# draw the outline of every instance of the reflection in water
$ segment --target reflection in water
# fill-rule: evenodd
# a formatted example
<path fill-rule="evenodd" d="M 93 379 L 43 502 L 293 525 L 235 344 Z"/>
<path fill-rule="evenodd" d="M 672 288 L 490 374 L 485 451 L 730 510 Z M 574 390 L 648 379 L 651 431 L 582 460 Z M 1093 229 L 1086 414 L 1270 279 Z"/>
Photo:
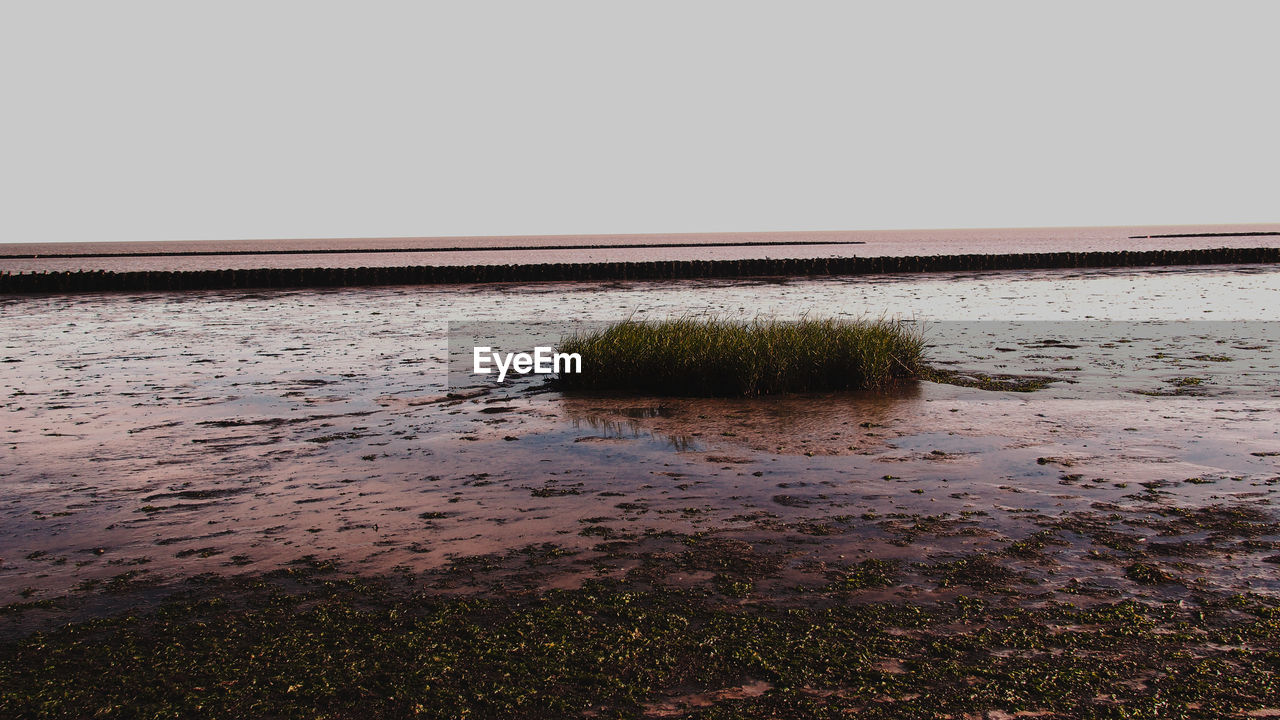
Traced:
<path fill-rule="evenodd" d="M 601 438 L 634 438 L 651 437 L 666 443 L 672 449 L 679 452 L 703 450 L 691 434 L 673 434 L 654 431 L 646 425 L 645 420 L 673 417 L 671 409 L 664 404 L 622 407 L 601 407 L 577 408 L 572 402 L 566 406 L 572 428 L 580 430 L 585 428 L 599 433 Z"/>
<path fill-rule="evenodd" d="M 878 429 L 915 415 L 922 400 L 919 383 L 909 383 L 890 390 L 812 394 L 794 394 L 746 398 L 626 398 L 565 396 L 560 400 L 564 412 L 574 426 L 590 428 L 609 438 L 656 437 L 678 450 L 700 449 L 699 440 L 714 440 L 717 445 L 736 445 L 747 449 L 791 454 L 838 455 L 868 451 L 883 446 Z"/>

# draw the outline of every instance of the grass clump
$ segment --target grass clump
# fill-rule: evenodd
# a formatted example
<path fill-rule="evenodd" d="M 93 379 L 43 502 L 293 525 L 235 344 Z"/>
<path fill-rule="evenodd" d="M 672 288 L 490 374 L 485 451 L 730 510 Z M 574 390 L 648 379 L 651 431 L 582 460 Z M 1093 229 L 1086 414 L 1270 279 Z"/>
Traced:
<path fill-rule="evenodd" d="M 573 335 L 561 341 L 558 352 L 579 354 L 582 359 L 581 373 L 561 373 L 557 381 L 565 390 L 695 396 L 751 396 L 777 393 L 877 389 L 920 376 L 925 344 L 920 331 L 900 320 L 805 319 L 790 322 L 771 319 L 739 320 L 685 317 L 658 321 L 629 320 L 598 330 Z"/>

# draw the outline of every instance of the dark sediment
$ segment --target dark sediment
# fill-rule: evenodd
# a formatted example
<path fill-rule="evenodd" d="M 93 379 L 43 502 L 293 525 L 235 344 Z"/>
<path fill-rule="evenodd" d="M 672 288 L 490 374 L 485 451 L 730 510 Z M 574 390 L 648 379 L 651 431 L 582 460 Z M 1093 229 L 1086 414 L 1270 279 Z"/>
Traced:
<path fill-rule="evenodd" d="M 1248 232 L 1218 232 L 1196 233 L 1181 233 L 1146 235 L 1137 235 L 1129 236 L 1129 239 L 1162 239 L 1185 238 L 1222 237 L 1253 237 L 1276 236 L 1280 235 L 1280 231 L 1250 231 Z"/>
<path fill-rule="evenodd" d="M 999 553 L 973 554 L 926 564 L 880 559 L 812 567 L 804 579 L 787 579 L 779 545 L 700 534 L 599 544 L 617 558 L 633 553 L 639 563 L 621 577 L 590 579 L 567 589 L 535 589 L 539 579 L 578 562 L 579 553 L 548 544 L 525 547 L 504 556 L 465 557 L 432 575 L 349 576 L 335 563 L 311 558 L 267 575 L 195 579 L 165 590 L 163 602 L 81 622 L 59 622 L 88 598 L 67 597 L 0 607 L 0 620 L 40 628 L 0 638 L 0 713 L 6 717 L 485 718 L 643 717 L 718 718 L 923 718 L 942 717 L 1187 718 L 1263 717 L 1276 706 L 1279 606 L 1273 597 L 1197 588 L 1184 599 L 1123 599 L 1094 593 L 1083 583 L 1069 602 L 1044 596 L 1021 573 L 1023 565 L 1060 541 L 1039 533 Z M 888 591 L 909 571 L 933 578 L 941 592 L 925 600 L 905 600 Z M 1144 562 L 1141 583 L 1162 588 L 1178 578 Z M 150 590 L 125 577 L 104 592 L 125 596 Z M 458 583 L 485 588 L 475 592 L 449 591 Z"/>
<path fill-rule="evenodd" d="M 245 288 L 277 288 L 556 281 L 645 280 L 798 276 L 847 276 L 902 273 L 1171 266 L 1280 263 L 1280 247 L 1169 250 L 863 257 L 537 264 L 331 268 L 288 268 L 180 271 L 101 271 L 0 273 L 0 293 L 44 293 L 120 291 L 168 291 Z"/>

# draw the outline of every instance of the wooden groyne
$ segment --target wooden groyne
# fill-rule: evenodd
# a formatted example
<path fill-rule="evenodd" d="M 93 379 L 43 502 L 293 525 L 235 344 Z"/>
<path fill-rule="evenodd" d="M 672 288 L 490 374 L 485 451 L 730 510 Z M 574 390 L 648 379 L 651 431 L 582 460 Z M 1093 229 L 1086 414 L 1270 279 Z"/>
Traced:
<path fill-rule="evenodd" d="M 0 273 L 0 294 L 34 293 L 174 291 L 252 288 L 285 288 L 552 281 L 657 280 L 716 278 L 840 276 L 908 273 L 1206 265 L 1280 263 L 1280 247 L 1169 250 L 863 257 L 531 264 L 495 265 L 327 268 L 283 268 L 171 271 L 77 271 Z"/>

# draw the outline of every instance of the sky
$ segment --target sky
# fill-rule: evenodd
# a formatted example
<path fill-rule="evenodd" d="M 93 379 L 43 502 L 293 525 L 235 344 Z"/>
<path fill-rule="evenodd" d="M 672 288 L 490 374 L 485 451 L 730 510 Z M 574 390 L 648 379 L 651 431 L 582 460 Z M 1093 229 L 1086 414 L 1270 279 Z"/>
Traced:
<path fill-rule="evenodd" d="M 1270 2 L 726 2 L 330 2 L 324 1 L 114 2 L 6 2 L 0 8 L 0 242 L 26 242 L 693 232 L 1280 222 L 1280 95 L 1275 89 L 1280 47 L 1274 40 L 1280 6 Z"/>

